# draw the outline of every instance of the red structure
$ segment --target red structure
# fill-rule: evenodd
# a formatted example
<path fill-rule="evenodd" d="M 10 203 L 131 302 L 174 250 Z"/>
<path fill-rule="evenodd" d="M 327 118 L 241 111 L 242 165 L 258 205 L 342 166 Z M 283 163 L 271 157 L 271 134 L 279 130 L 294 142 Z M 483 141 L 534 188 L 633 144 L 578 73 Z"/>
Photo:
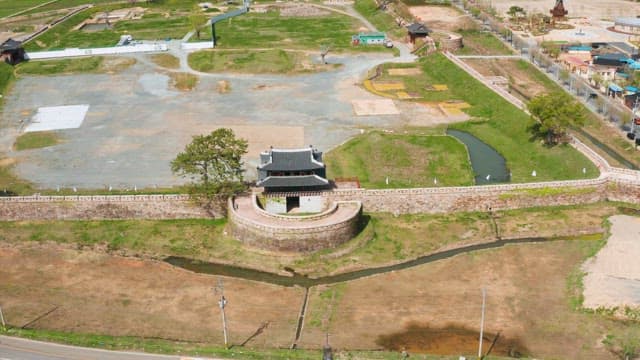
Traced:
<path fill-rule="evenodd" d="M 550 12 L 551 13 L 554 20 L 563 19 L 568 13 L 568 11 L 564 8 L 563 1 L 564 0 L 556 0 L 556 3 L 554 7 Z"/>

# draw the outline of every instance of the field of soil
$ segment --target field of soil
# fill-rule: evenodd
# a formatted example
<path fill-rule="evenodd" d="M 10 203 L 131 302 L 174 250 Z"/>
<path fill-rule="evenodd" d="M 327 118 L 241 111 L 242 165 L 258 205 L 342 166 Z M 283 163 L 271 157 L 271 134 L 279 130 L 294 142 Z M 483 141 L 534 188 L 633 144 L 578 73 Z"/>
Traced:
<path fill-rule="evenodd" d="M 416 17 L 419 21 L 425 22 L 429 28 L 436 30 L 456 31 L 460 29 L 464 29 L 473 28 L 475 25 L 473 21 L 466 15 L 453 7 L 447 6 L 413 6 L 408 8 L 412 15 Z"/>
<path fill-rule="evenodd" d="M 217 277 L 192 273 L 163 263 L 108 255 L 90 251 L 82 251 L 51 245 L 37 245 L 18 248 L 0 244 L 0 299 L 6 320 L 12 326 L 73 332 L 180 340 L 190 342 L 203 342 L 222 343 L 220 313 L 217 303 L 219 296 L 214 293 Z M 224 294 L 228 302 L 227 313 L 231 343 L 241 344 L 266 323 L 266 329 L 247 344 L 251 346 L 272 347 L 289 347 L 295 335 L 296 323 L 303 297 L 303 290 L 299 288 L 288 288 L 248 281 L 224 278 Z"/>
<path fill-rule="evenodd" d="M 585 298 L 584 307 L 594 308 L 603 307 L 610 308 L 627 306 L 633 308 L 640 308 L 640 264 L 637 260 L 640 256 L 640 218 L 620 215 L 609 219 L 612 225 L 610 238 L 606 246 L 590 261 L 586 263 L 583 269 L 587 274 L 584 279 L 585 289 L 584 294 Z"/>
<path fill-rule="evenodd" d="M 526 354 L 540 358 L 585 359 L 614 359 L 599 341 L 608 333 L 624 327 L 623 324 L 571 310 L 566 279 L 597 243 L 596 241 L 559 241 L 545 244 L 510 246 L 496 250 L 477 252 L 410 269 L 358 280 L 342 285 L 314 289 L 310 299 L 308 314 L 301 346 L 316 347 L 322 344 L 322 335 L 326 330 L 331 334 L 332 344 L 340 348 L 382 348 L 400 351 L 405 347 L 410 353 L 463 354 L 470 356 L 476 352 L 482 300 L 480 288 L 485 288 L 487 293 L 485 325 L 485 350 L 495 341 L 491 355 L 511 355 Z"/>
<path fill-rule="evenodd" d="M 522 99 L 527 100 L 541 93 L 549 91 L 549 88 L 544 85 L 540 80 L 533 77 L 539 71 L 532 72 L 529 64 L 523 60 L 507 59 L 465 59 L 464 61 L 484 76 L 490 77 L 495 76 L 501 76 L 505 78 L 509 81 L 509 85 L 512 90 L 511 93 Z"/>

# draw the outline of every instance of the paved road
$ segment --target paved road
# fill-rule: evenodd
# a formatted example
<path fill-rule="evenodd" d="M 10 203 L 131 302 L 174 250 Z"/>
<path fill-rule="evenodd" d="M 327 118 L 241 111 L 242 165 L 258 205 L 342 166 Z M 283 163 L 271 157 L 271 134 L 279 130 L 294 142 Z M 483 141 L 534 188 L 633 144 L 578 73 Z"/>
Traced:
<path fill-rule="evenodd" d="M 202 359 L 204 358 L 197 358 L 149 354 L 134 352 L 112 351 L 64 345 L 30 340 L 12 337 L 0 336 L 0 360 L 103 360 L 188 360 Z"/>

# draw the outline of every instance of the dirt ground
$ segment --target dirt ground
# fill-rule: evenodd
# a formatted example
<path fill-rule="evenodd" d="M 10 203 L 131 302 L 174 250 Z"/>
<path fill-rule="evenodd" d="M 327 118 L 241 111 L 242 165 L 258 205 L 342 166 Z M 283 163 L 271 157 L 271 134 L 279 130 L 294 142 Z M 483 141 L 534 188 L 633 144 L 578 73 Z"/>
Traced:
<path fill-rule="evenodd" d="M 608 219 L 612 224 L 610 237 L 605 247 L 599 251 L 597 255 L 585 264 L 583 269 L 587 274 L 584 280 L 585 307 L 594 308 L 602 306 L 608 308 L 620 306 L 640 307 L 640 262 L 637 261 L 640 256 L 640 218 L 620 215 Z"/>
<path fill-rule="evenodd" d="M 213 290 L 217 283 L 217 277 L 196 274 L 159 262 L 106 255 L 94 252 L 65 249 L 52 245 L 17 248 L 0 245 L 0 299 L 7 322 L 15 327 L 29 324 L 27 328 L 38 328 L 112 335 L 130 335 L 189 341 L 222 343 L 222 334 L 216 296 Z M 224 277 L 224 294 L 228 301 L 227 312 L 231 342 L 237 344 L 243 342 L 265 323 L 269 323 L 265 331 L 250 341 L 249 346 L 288 347 L 292 343 L 303 295 L 303 289 L 281 287 Z"/>
<path fill-rule="evenodd" d="M 411 354 L 419 352 L 472 355 L 476 351 L 481 308 L 481 287 L 487 290 L 487 301 L 485 323 L 485 350 L 499 333 L 492 355 L 527 354 L 542 358 L 585 359 L 609 359 L 613 356 L 601 348 L 600 340 L 610 325 L 570 309 L 567 296 L 566 277 L 582 260 L 589 242 L 577 241 L 559 241 L 544 244 L 509 246 L 496 250 L 478 252 L 420 266 L 415 268 L 362 279 L 345 284 L 340 287 L 315 289 L 311 295 L 302 342 L 303 347 L 315 347 L 321 344 L 323 331 L 329 330 L 332 344 L 339 348 L 386 348 L 400 351 L 404 346 Z"/>
<path fill-rule="evenodd" d="M 538 81 L 532 77 L 529 71 L 518 66 L 518 60 L 512 59 L 464 59 L 464 61 L 484 76 L 502 76 L 509 80 L 509 84 L 512 89 L 511 93 L 520 98 L 527 99 L 531 98 L 548 90 Z"/>
<path fill-rule="evenodd" d="M 453 7 L 447 6 L 413 6 L 409 8 L 412 15 L 414 15 L 417 19 L 426 23 L 428 27 L 437 30 L 455 31 L 459 29 L 466 29 L 474 27 L 474 23 L 467 15 L 462 13 Z"/>

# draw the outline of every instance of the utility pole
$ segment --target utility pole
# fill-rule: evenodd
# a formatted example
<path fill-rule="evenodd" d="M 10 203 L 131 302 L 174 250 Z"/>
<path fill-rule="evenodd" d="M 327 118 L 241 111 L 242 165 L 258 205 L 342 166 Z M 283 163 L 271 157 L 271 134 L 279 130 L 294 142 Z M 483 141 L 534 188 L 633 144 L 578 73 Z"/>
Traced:
<path fill-rule="evenodd" d="M 2 326 L 2 330 L 5 331 L 6 331 L 6 325 L 5 321 L 1 307 L 0 308 L 0 321 Z"/>
<path fill-rule="evenodd" d="M 484 322 L 485 308 L 485 304 L 486 292 L 485 288 L 482 288 L 482 305 L 481 320 L 480 331 L 479 342 L 478 359 L 481 360 L 482 358 L 482 354 L 483 334 Z"/>
<path fill-rule="evenodd" d="M 217 285 L 214 289 L 214 294 L 217 294 L 218 290 L 220 293 L 220 298 L 218 302 L 219 307 L 221 311 L 223 329 L 224 343 L 226 349 L 228 349 L 228 336 L 226 319 L 225 308 L 227 301 L 224 295 L 224 287 L 223 282 L 220 278 Z"/>

